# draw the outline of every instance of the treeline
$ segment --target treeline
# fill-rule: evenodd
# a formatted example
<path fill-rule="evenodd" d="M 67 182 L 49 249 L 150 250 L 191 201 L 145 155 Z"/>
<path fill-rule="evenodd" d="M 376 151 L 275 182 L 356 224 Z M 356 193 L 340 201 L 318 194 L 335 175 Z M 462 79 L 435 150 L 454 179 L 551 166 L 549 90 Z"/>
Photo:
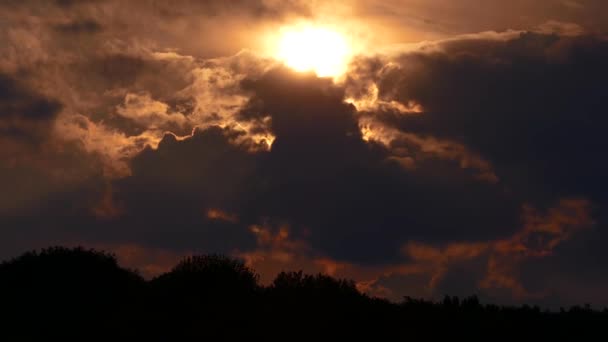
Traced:
<path fill-rule="evenodd" d="M 608 310 L 593 310 L 587 306 L 551 312 L 528 306 L 511 307 L 483 304 L 474 296 L 462 299 L 446 296 L 443 301 L 434 302 L 406 297 L 399 304 L 359 293 L 353 281 L 333 278 L 323 274 L 309 275 L 299 272 L 281 272 L 269 286 L 260 286 L 257 275 L 241 261 L 220 255 L 188 256 L 166 273 L 146 282 L 136 271 L 121 268 L 112 254 L 80 248 L 53 247 L 38 252 L 30 252 L 0 264 L 0 340 L 38 340 L 51 337 L 76 338 L 84 340 L 121 340 L 125 338 L 171 341 L 196 340 L 325 340 L 335 335 L 337 339 L 370 337 L 376 340 L 410 340 L 413 336 L 436 337 L 443 336 L 488 338 L 496 333 L 510 335 L 533 331 L 545 337 L 571 332 L 580 334 L 608 323 Z"/>

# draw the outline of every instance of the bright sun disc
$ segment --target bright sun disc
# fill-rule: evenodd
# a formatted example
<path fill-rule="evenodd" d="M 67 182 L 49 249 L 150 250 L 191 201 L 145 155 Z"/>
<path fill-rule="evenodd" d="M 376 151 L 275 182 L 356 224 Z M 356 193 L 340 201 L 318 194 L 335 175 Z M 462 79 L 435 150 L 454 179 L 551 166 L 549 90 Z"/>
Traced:
<path fill-rule="evenodd" d="M 296 71 L 314 71 L 319 77 L 335 77 L 343 74 L 346 70 L 351 51 L 346 41 L 342 35 L 337 32 L 325 28 L 315 27 L 302 27 L 304 28 L 292 29 L 283 31 L 278 45 L 277 58 Z"/>

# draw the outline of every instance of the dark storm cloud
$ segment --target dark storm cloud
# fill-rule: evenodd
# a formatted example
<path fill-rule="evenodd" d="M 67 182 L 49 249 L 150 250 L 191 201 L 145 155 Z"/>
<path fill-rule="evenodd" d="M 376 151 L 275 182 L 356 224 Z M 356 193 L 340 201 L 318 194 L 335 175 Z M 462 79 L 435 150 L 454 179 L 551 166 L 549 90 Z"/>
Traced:
<path fill-rule="evenodd" d="M 212 129 L 198 132 L 190 139 L 179 142 L 166 136 L 156 151 L 148 150 L 134 160 L 132 165 L 133 175 L 123 181 L 117 191 L 131 199 L 126 202 L 127 212 L 144 213 L 161 212 L 168 217 L 181 217 L 180 223 L 202 224 L 201 213 L 205 208 L 218 208 L 238 213 L 244 228 L 268 220 L 290 224 L 295 235 L 306 233 L 312 244 L 327 256 L 366 263 L 384 262 L 399 258 L 401 244 L 412 238 L 433 241 L 446 241 L 459 238 L 484 239 L 506 234 L 514 229 L 519 205 L 492 186 L 478 181 L 461 170 L 457 164 L 439 160 L 431 161 L 420 170 L 408 172 L 386 159 L 389 155 L 385 148 L 375 144 L 367 144 L 361 138 L 353 107 L 343 102 L 343 89 L 326 79 L 319 79 L 311 75 L 300 75 L 281 69 L 274 69 L 259 79 L 246 80 L 243 87 L 254 94 L 241 116 L 252 117 L 263 113 L 272 117 L 271 131 L 277 136 L 271 151 L 253 154 L 244 152 L 248 146 L 237 149 L 223 136 L 234 133 Z M 141 193 L 146 193 L 146 210 L 142 209 Z M 496 225 L 495 217 L 501 217 L 501 223 Z M 184 210 L 190 214 L 175 214 Z"/>
<path fill-rule="evenodd" d="M 513 196 L 540 207 L 546 207 L 558 197 L 581 196 L 594 202 L 595 228 L 558 248 L 554 257 L 523 263 L 522 288 L 549 290 L 551 298 L 561 297 L 575 303 L 577 295 L 561 286 L 557 278 L 580 285 L 580 277 L 591 283 L 605 284 L 607 278 L 601 271 L 608 261 L 603 245 L 608 219 L 606 212 L 608 184 L 604 177 L 608 169 L 604 155 L 608 145 L 604 138 L 608 123 L 606 114 L 604 85 L 608 79 L 608 43 L 605 38 L 597 36 L 562 37 L 550 34 L 524 33 L 509 39 L 465 38 L 452 40 L 421 51 L 413 51 L 391 59 L 391 65 L 379 58 L 361 61 L 352 75 L 353 85 L 348 91 L 359 97 L 361 80 L 378 86 L 378 97 L 384 101 L 413 102 L 420 104 L 424 111 L 422 115 L 403 115 L 391 110 L 367 114 L 388 126 L 423 136 L 428 135 L 461 142 L 490 162 L 502 186 Z M 553 281 L 543 280 L 537 276 L 546 271 Z M 455 283 L 452 279 L 442 287 Z"/>
<path fill-rule="evenodd" d="M 2 185 L 0 196 L 0 211 L 7 247 L 21 236 L 29 236 L 33 227 L 28 221 L 47 220 L 53 216 L 68 216 L 74 212 L 66 213 L 65 208 L 77 208 L 53 196 L 57 193 L 68 196 L 70 200 L 77 201 L 88 211 L 87 206 L 95 203 L 84 199 L 83 193 L 92 179 L 97 178 L 97 182 L 103 181 L 98 176 L 99 162 L 74 143 L 58 144 L 54 135 L 54 126 L 64 106 L 57 100 L 47 97 L 27 84 L 15 79 L 16 76 L 0 75 L 0 181 Z M 44 235 L 51 232 L 39 232 Z M 39 227 L 44 224 L 38 222 Z"/>
<path fill-rule="evenodd" d="M 500 0 L 487 0 L 482 7 L 477 0 L 392 0 L 378 1 L 360 1 L 359 10 L 362 15 L 378 16 L 384 25 L 399 26 L 403 27 L 403 34 L 409 41 L 421 41 L 420 37 L 447 37 L 451 35 L 492 30 L 521 29 L 529 30 L 548 21 L 555 21 L 579 24 L 591 32 L 608 32 L 608 28 L 602 14 L 608 10 L 608 4 L 602 0 L 539 0 L 535 1 L 521 0 L 504 1 Z M 416 34 L 411 34 L 412 29 Z"/>
<path fill-rule="evenodd" d="M 149 245 L 166 248 L 170 246 L 183 250 L 201 249 L 206 250 L 216 249 L 227 253 L 236 248 L 252 247 L 253 239 L 244 227 L 231 220 L 225 222 L 209 219 L 208 212 L 217 208 L 231 212 L 244 205 L 242 196 L 251 185 L 251 180 L 255 170 L 255 155 L 248 153 L 246 146 L 235 146 L 229 142 L 230 137 L 236 133 L 218 128 L 211 128 L 204 131 L 196 131 L 191 138 L 180 142 L 172 135 L 166 135 L 159 145 L 157 150 L 146 149 L 131 162 L 133 176 L 116 182 L 116 202 L 126 213 L 117 220 L 115 230 L 121 237 L 125 235 L 137 242 L 147 241 Z"/>
<path fill-rule="evenodd" d="M 564 37 L 531 33 L 524 33 L 515 39 L 503 41 L 474 40 L 452 41 L 442 45 L 439 52 L 405 54 L 396 60 L 398 67 L 379 69 L 376 73 L 379 96 L 405 103 L 412 100 L 422 105 L 426 113 L 419 116 L 386 116 L 387 120 L 405 130 L 460 141 L 489 160 L 494 165 L 499 177 L 504 180 L 512 190 L 522 192 L 529 197 L 588 195 L 595 199 L 604 201 L 607 184 L 602 177 L 608 170 L 607 162 L 601 157 L 607 146 L 603 135 L 608 127 L 603 86 L 608 78 L 608 42 L 598 36 Z"/>
<path fill-rule="evenodd" d="M 68 23 L 55 25 L 54 29 L 55 28 L 58 32 L 66 34 L 72 34 L 87 33 L 91 34 L 100 32 L 104 29 L 97 21 L 90 19 L 82 19 L 84 20 L 75 21 Z"/>
<path fill-rule="evenodd" d="M 58 6 L 68 8 L 77 5 L 106 1 L 104 0 L 56 0 L 54 1 Z"/>
<path fill-rule="evenodd" d="M 266 17 L 272 17 L 284 15 L 286 13 L 309 13 L 308 2 L 300 0 L 275 1 L 253 0 L 232 0 L 228 1 L 216 0 L 180 0 L 169 2 L 150 0 L 143 0 L 136 3 L 139 8 L 147 8 L 157 12 L 160 16 L 170 17 L 189 16 L 203 14 L 207 16 L 216 16 L 237 11 L 255 16 Z M 51 1 L 35 0 L 15 1 L 9 0 L 4 1 L 2 5 L 10 7 L 44 5 L 42 6 L 55 5 L 63 10 L 74 9 L 80 7 L 92 6 L 120 5 L 121 1 L 111 0 L 55 0 Z M 126 4 L 127 8 L 132 5 Z"/>
<path fill-rule="evenodd" d="M 185 0 L 180 0 L 176 3 L 169 5 L 162 5 L 158 3 L 149 3 L 152 7 L 156 7 L 161 15 L 165 17 L 173 17 L 190 16 L 194 13 L 199 13 L 208 16 L 213 16 L 224 15 L 227 13 L 235 14 L 236 10 L 257 17 L 279 17 L 289 13 L 310 14 L 310 10 L 306 1 L 297 0 L 277 1 L 272 2 L 261 0 L 235 0 L 229 1 L 215 0 L 207 1 Z"/>
<path fill-rule="evenodd" d="M 13 78 L 5 75 L 0 75 L 0 101 L 2 116 L 3 119 L 22 119 L 30 121 L 46 121 L 55 117 L 60 107 L 58 103 L 34 92 L 26 88 Z"/>
<path fill-rule="evenodd" d="M 95 53 L 100 49 L 119 49 L 134 50 L 151 49 L 159 51 L 178 51 L 183 54 L 206 58 L 232 55 L 243 49 L 249 49 L 260 46 L 259 35 L 264 25 L 275 25 L 293 17 L 309 17 L 311 13 L 309 1 L 270 1 L 266 0 L 246 1 L 204 1 L 182 0 L 169 2 L 148 0 L 135 2 L 111 0 L 75 1 L 52 1 L 26 0 L 4 2 L 0 3 L 0 16 L 4 19 L 0 24 L 0 34 L 4 29 L 10 35 L 23 35 L 19 28 L 25 29 L 32 36 L 26 38 L 36 38 L 55 58 L 65 52 L 73 59 L 74 53 L 81 54 Z M 49 37 L 47 29 L 61 33 L 70 37 Z M 98 37 L 92 40 L 91 35 L 85 34 L 76 35 L 73 33 L 96 33 Z"/>
<path fill-rule="evenodd" d="M 37 144 L 41 142 L 46 136 L 54 119 L 62 107 L 57 101 L 50 99 L 31 90 L 10 76 L 4 75 L 0 75 L 0 131 L 4 138 L 14 138 L 24 142 Z"/>

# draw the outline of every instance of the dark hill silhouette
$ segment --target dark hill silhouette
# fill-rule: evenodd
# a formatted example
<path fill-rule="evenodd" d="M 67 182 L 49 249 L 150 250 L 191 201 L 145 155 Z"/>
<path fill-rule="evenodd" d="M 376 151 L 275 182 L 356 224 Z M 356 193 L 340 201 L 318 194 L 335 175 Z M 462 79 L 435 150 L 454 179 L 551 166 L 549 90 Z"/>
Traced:
<path fill-rule="evenodd" d="M 30 252 L 0 264 L 0 298 L 1 312 L 0 339 L 10 341 L 57 337 L 90 340 L 160 340 L 164 341 L 215 340 L 324 340 L 335 339 L 410 340 L 414 337 L 488 338 L 492 336 L 541 336 L 545 339 L 575 332 L 579 338 L 608 323 L 608 310 L 596 311 L 587 306 L 552 312 L 529 306 L 511 307 L 481 304 L 476 296 L 462 299 L 446 296 L 443 301 L 435 302 L 407 297 L 400 303 L 370 297 L 357 291 L 354 281 L 334 278 L 326 275 L 308 275 L 301 272 L 281 272 L 268 287 L 258 284 L 258 275 L 241 261 L 220 255 L 193 256 L 184 259 L 170 271 L 146 282 L 137 272 L 121 268 L 113 255 L 104 252 L 74 248 L 53 247 L 37 252 Z"/>

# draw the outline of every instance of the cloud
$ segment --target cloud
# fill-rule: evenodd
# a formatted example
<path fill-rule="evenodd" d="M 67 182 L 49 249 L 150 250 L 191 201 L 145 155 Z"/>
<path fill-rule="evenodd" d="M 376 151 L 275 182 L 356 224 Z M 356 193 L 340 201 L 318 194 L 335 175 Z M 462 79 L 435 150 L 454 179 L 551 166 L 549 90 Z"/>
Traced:
<path fill-rule="evenodd" d="M 246 229 L 269 218 L 272 222 L 286 222 L 294 235 L 307 230 L 312 245 L 325 257 L 338 260 L 375 262 L 399 257 L 399 244 L 413 236 L 424 236 L 442 241 L 464 235 L 473 238 L 512 230 L 508 220 L 496 231 L 483 231 L 482 227 L 495 221 L 493 215 L 508 217 L 518 205 L 492 186 L 463 171 L 460 165 L 449 158 L 432 158 L 411 172 L 389 162 L 392 151 L 380 145 L 363 141 L 353 107 L 343 101 L 343 90 L 326 79 L 319 79 L 311 75 L 302 75 L 279 68 L 243 80 L 243 88 L 252 95 L 236 118 L 245 122 L 269 116 L 269 131 L 277 137 L 269 150 L 251 148 L 258 144 L 253 137 L 231 126 L 214 126 L 196 129 L 191 137 L 178 139 L 173 135 L 165 135 L 156 148 L 147 149 L 131 160 L 132 175 L 117 182 L 116 190 L 123 202 L 127 217 L 135 218 L 144 213 L 163 213 L 167 219 L 179 214 L 181 225 L 206 227 L 202 211 L 220 208 L 222 212 L 235 213 L 239 219 L 234 228 L 240 231 L 230 238 L 252 242 Z M 449 179 L 458 179 L 457 183 L 449 183 L 443 171 L 433 176 L 428 172 L 434 162 L 444 166 L 439 169 L 456 171 Z M 162 227 L 165 219 L 155 219 L 154 229 L 168 230 Z M 480 216 L 470 209 L 485 207 L 488 213 Z M 466 189 L 469 197 L 465 200 L 459 199 L 458 193 Z M 142 202 L 136 194 L 146 193 L 147 200 Z M 459 232 L 450 234 L 451 227 L 462 227 Z M 442 212 L 443 216 L 435 216 L 433 212 Z M 213 219 L 218 222 L 235 221 Z M 429 187 L 436 180 L 442 181 Z"/>
<path fill-rule="evenodd" d="M 257 243 L 255 249 L 244 252 L 238 250 L 233 252 L 234 256 L 244 259 L 247 265 L 260 274 L 262 284 L 270 284 L 276 275 L 283 271 L 302 271 L 309 274 L 324 273 L 338 278 L 353 279 L 360 290 L 373 295 L 380 295 L 384 297 L 393 297 L 398 294 L 394 293 L 392 289 L 384 288 L 375 281 L 381 276 L 397 273 L 404 274 L 419 274 L 422 270 L 415 265 L 395 265 L 367 266 L 345 261 L 336 260 L 325 256 L 317 250 L 306 240 L 305 236 L 294 236 L 293 232 L 288 225 L 273 226 L 267 222 L 266 224 L 254 225 L 249 227 L 250 232 L 256 236 Z"/>
<path fill-rule="evenodd" d="M 294 0 L 281 1 L 271 0 L 239 0 L 228 3 L 220 0 L 204 1 L 204 2 L 188 0 L 180 0 L 181 3 L 172 6 L 164 5 L 156 5 L 156 9 L 161 15 L 169 17 L 176 16 L 187 16 L 192 15 L 192 12 L 199 13 L 209 16 L 214 16 L 230 14 L 234 15 L 235 11 L 256 17 L 276 17 L 292 13 L 308 14 L 309 9 L 306 1 Z"/>
<path fill-rule="evenodd" d="M 0 131 L 5 139 L 15 139 L 21 142 L 35 144 L 39 144 L 44 141 L 49 131 L 50 126 L 62 107 L 60 103 L 56 101 L 27 88 L 27 87 L 8 75 L 0 75 Z"/>
<path fill-rule="evenodd" d="M 275 231 L 270 227 L 259 225 L 253 225 L 249 227 L 250 232 L 255 235 L 257 242 L 257 248 L 251 251 L 243 252 L 236 251 L 235 255 L 244 259 L 247 265 L 255 269 L 261 276 L 262 283 L 266 284 L 270 284 L 276 275 L 282 271 L 288 271 L 292 269 L 305 270 L 311 273 L 319 273 L 322 269 L 317 263 L 306 255 L 309 251 L 310 247 L 304 240 L 299 240 L 290 236 L 290 231 L 288 226 L 281 226 Z"/>
<path fill-rule="evenodd" d="M 529 293 L 517 276 L 517 267 L 528 258 L 540 258 L 550 256 L 559 245 L 572 238 L 574 234 L 593 226 L 594 222 L 590 214 L 590 204 L 587 200 L 575 199 L 562 199 L 556 207 L 549 209 L 545 215 L 539 214 L 530 208 L 526 207 L 524 213 L 524 226 L 521 232 L 506 240 L 498 241 L 493 244 L 493 253 L 488 261 L 488 271 L 486 277 L 481 281 L 481 286 L 485 288 L 492 287 L 504 287 L 510 289 L 516 297 L 542 296 L 543 294 L 537 294 Z"/>
<path fill-rule="evenodd" d="M 118 130 L 108 127 L 102 123 L 95 123 L 85 116 L 79 115 L 72 116 L 63 116 L 57 121 L 55 129 L 58 133 L 59 139 L 68 142 L 78 142 L 84 151 L 93 154 L 99 158 L 104 166 L 104 173 L 108 178 L 121 177 L 130 174 L 129 161 L 131 158 L 139 153 L 147 146 L 151 146 L 156 147 L 162 138 L 163 133 L 155 130 L 146 131 L 138 135 L 128 136 L 124 133 Z"/>
<path fill-rule="evenodd" d="M 78 141 L 86 151 L 98 155 L 106 165 L 108 177 L 124 176 L 130 173 L 128 160 L 147 146 L 155 148 L 165 134 L 169 132 L 180 137 L 189 137 L 195 128 L 202 129 L 213 126 L 230 128 L 241 133 L 232 136 L 234 144 L 246 143 L 249 138 L 256 143 L 247 145 L 254 150 L 268 150 L 275 138 L 268 129 L 269 121 L 268 116 L 246 119 L 239 117 L 240 110 L 248 102 L 248 95 L 239 84 L 248 74 L 254 75 L 263 71 L 268 62 L 245 52 L 232 57 L 200 62 L 195 61 L 192 57 L 173 53 L 142 51 L 138 55 L 104 54 L 86 62 L 79 71 L 89 75 L 89 82 L 73 97 L 66 97 L 74 90 L 68 90 L 60 95 L 69 105 L 55 125 L 55 131 L 60 141 Z"/>
<path fill-rule="evenodd" d="M 520 265 L 530 258 L 542 258 L 551 256 L 556 247 L 572 238 L 573 234 L 592 227 L 594 223 L 591 217 L 590 204 L 587 200 L 579 199 L 561 199 L 556 207 L 551 208 L 544 214 L 539 212 L 528 206 L 524 207 L 523 226 L 520 231 L 508 238 L 478 243 L 457 242 L 448 244 L 445 248 L 438 248 L 414 242 L 404 246 L 404 253 L 411 256 L 417 263 L 427 264 L 433 271 L 429 284 L 429 288 L 437 288 L 439 284 L 453 265 L 482 257 L 487 260 L 486 275 L 479 281 L 478 286 L 483 289 L 508 288 L 517 298 L 526 299 L 541 295 L 528 292 L 522 283 L 517 271 Z"/>
<path fill-rule="evenodd" d="M 100 32 L 103 30 L 102 26 L 94 20 L 88 19 L 76 21 L 62 24 L 56 24 L 55 29 L 59 32 L 65 34 L 76 34 L 83 33 L 92 34 Z"/>
<path fill-rule="evenodd" d="M 454 141 L 438 139 L 432 136 L 421 136 L 416 134 L 400 131 L 375 120 L 371 117 L 360 117 L 359 123 L 363 140 L 368 141 L 376 141 L 384 145 L 391 150 L 391 156 L 387 159 L 395 161 L 406 169 L 416 169 L 416 160 L 420 161 L 430 157 L 453 161 L 457 161 L 462 169 L 474 169 L 478 171 L 476 178 L 495 184 L 499 180 L 492 169 L 492 165 L 480 156 L 468 150 L 466 146 Z"/>
<path fill-rule="evenodd" d="M 561 3 L 565 6 L 576 10 L 583 9 L 585 6 L 579 2 L 578 1 L 570 0 L 562 0 Z"/>
<path fill-rule="evenodd" d="M 607 165 L 596 157 L 604 147 L 599 139 L 605 127 L 602 102 L 599 90 L 606 74 L 606 66 L 601 56 L 606 55 L 607 47 L 605 40 L 595 36 L 569 37 L 531 33 L 523 33 L 506 40 L 452 40 L 445 43 L 442 48 L 429 51 L 407 52 L 391 61 L 396 66 L 386 69 L 358 68 L 367 75 L 357 77 L 371 79 L 378 88 L 380 97 L 405 103 L 412 101 L 424 108 L 422 115 L 408 116 L 396 116 L 389 113 L 379 113 L 372 117 L 390 127 L 419 136 L 431 135 L 438 140 L 457 141 L 491 165 L 498 178 L 511 184 L 512 189 L 530 194 L 535 188 L 544 193 L 551 192 L 555 195 L 578 195 L 582 193 L 594 193 L 597 186 L 603 184 L 599 177 Z M 595 165 L 592 171 L 580 165 Z M 371 65 L 377 60 L 367 60 L 366 64 Z"/>
<path fill-rule="evenodd" d="M 238 223 L 238 216 L 234 214 L 227 213 L 219 209 L 213 208 L 207 210 L 207 218 L 211 220 L 215 220 L 228 222 L 233 223 Z"/>
<path fill-rule="evenodd" d="M 607 9 L 606 3 L 601 0 L 559 0 L 515 1 L 507 2 L 500 0 L 488 0 L 485 6 L 481 7 L 473 0 L 461 0 L 456 2 L 447 0 L 388 0 L 384 1 L 357 1 L 353 7 L 357 16 L 363 18 L 363 22 L 372 22 L 379 26 L 377 30 L 383 30 L 384 35 L 395 34 L 394 40 L 409 41 L 434 40 L 461 34 L 481 31 L 514 29 L 519 30 L 530 30 L 548 20 L 579 23 L 594 32 L 606 32 L 607 27 L 599 14 Z"/>
<path fill-rule="evenodd" d="M 108 251 L 115 255 L 120 265 L 127 268 L 137 270 L 145 279 L 150 279 L 163 273 L 168 272 L 183 258 L 189 253 L 178 253 L 168 250 L 149 248 L 135 244 L 99 244 L 93 245 L 95 249 Z"/>
<path fill-rule="evenodd" d="M 168 105 L 159 101 L 153 100 L 149 94 L 136 94 L 128 93 L 125 97 L 124 104 L 118 107 L 117 114 L 125 118 L 131 119 L 136 123 L 151 130 L 159 129 L 164 127 L 168 130 L 171 130 L 172 126 L 177 126 L 177 131 L 186 124 L 186 117 L 180 113 L 171 113 Z"/>
<path fill-rule="evenodd" d="M 102 2 L 106 0 L 55 0 L 54 2 L 59 6 L 68 8 L 75 5 L 80 5 L 89 3 Z"/>
<path fill-rule="evenodd" d="M 526 289 L 518 271 L 521 265 L 532 258 L 549 258 L 555 249 L 578 233 L 594 226 L 590 211 L 590 204 L 586 199 L 561 199 L 554 207 L 542 213 L 528 206 L 523 207 L 522 228 L 509 237 L 481 242 L 451 242 L 442 247 L 411 241 L 403 246 L 402 251 L 408 259 L 397 263 L 368 266 L 332 259 L 315 250 L 304 237 L 294 237 L 288 226 L 252 225 L 249 229 L 257 237 L 257 247 L 252 251 L 234 253 L 239 257 L 244 258 L 248 265 L 260 272 L 264 283 L 270 283 L 276 274 L 285 270 L 303 270 L 309 273 L 322 272 L 336 277 L 354 279 L 359 289 L 367 293 L 397 300 L 408 293 L 402 291 L 408 286 L 402 283 L 401 287 L 389 287 L 385 285 L 389 279 L 405 278 L 411 280 L 413 276 L 421 279 L 427 297 L 440 297 L 446 283 L 446 276 L 458 269 L 460 265 L 476 260 L 480 261 L 475 285 L 467 291 L 487 291 L 489 296 L 493 291 L 507 288 L 516 299 L 527 300 L 544 297 L 545 293 L 533 293 Z"/>
<path fill-rule="evenodd" d="M 584 29 L 579 25 L 575 23 L 567 23 L 556 21 L 549 21 L 540 25 L 539 25 L 536 31 L 540 33 L 547 34 L 556 34 L 562 36 L 578 36 L 584 34 Z"/>

